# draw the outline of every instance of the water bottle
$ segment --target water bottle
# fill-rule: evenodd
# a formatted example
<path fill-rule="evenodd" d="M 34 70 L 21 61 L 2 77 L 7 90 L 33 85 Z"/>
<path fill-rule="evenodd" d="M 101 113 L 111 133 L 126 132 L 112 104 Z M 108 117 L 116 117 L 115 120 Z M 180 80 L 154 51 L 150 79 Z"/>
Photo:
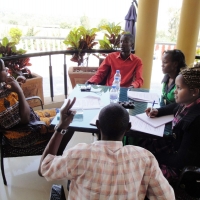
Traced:
<path fill-rule="evenodd" d="M 118 77 L 115 77 L 113 82 L 113 86 L 114 84 L 116 86 L 116 90 L 117 90 L 119 96 L 120 90 L 120 82 Z"/>
<path fill-rule="evenodd" d="M 112 87 L 110 91 L 110 103 L 117 103 L 118 101 L 118 93 L 116 89 L 116 86 L 114 85 L 112 85 Z"/>
<path fill-rule="evenodd" d="M 120 70 L 116 70 L 116 72 L 114 76 L 114 80 L 115 78 L 119 78 L 119 82 L 121 82 L 121 77 Z"/>

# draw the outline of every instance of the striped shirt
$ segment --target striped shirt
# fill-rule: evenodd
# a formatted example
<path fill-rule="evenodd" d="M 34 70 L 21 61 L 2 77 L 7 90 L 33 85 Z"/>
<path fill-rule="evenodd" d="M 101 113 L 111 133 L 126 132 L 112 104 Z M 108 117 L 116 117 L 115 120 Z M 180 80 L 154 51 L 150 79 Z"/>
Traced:
<path fill-rule="evenodd" d="M 41 171 L 43 175 L 48 181 L 52 180 L 65 179 L 71 180 L 69 195 L 68 199 L 73 200 L 131 200 L 143 200 L 147 194 L 149 199 L 171 200 L 175 199 L 173 190 L 163 175 L 154 156 L 148 151 L 142 148 L 129 145 L 123 147 L 122 142 L 116 141 L 97 141 L 91 144 L 84 144 L 82 143 L 77 145 L 72 148 L 65 151 L 62 156 L 47 155 L 42 164 Z"/>

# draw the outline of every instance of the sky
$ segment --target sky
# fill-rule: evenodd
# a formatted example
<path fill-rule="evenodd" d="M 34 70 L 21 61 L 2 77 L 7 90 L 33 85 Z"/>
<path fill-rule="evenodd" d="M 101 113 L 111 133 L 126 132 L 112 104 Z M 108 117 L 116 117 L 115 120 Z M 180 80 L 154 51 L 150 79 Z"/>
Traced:
<path fill-rule="evenodd" d="M 81 16 L 85 15 L 89 17 L 98 18 L 106 18 L 110 20 L 115 20 L 115 22 L 123 22 L 126 15 L 131 4 L 132 0 L 37 0 L 33 1 L 21 0 L 7 0 L 5 4 L 0 7 L 0 11 L 11 11 L 21 13 L 43 14 L 44 15 L 55 16 L 59 15 L 64 16 Z M 167 9 L 170 7 L 180 7 L 183 0 L 159 0 L 159 14 L 158 23 L 164 24 L 161 21 L 166 21 L 167 17 Z M 154 1 L 152 0 L 145 0 L 148 1 Z M 139 4 L 140 0 L 137 0 Z"/>

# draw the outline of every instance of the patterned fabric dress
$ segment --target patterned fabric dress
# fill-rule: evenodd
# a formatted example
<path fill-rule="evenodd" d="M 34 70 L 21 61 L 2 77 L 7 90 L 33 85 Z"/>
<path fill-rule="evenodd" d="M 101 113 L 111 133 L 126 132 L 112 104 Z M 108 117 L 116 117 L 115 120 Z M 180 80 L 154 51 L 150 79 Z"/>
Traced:
<path fill-rule="evenodd" d="M 0 96 L 0 122 L 1 134 L 3 134 L 3 138 L 2 138 L 4 146 L 5 147 L 4 152 L 5 156 L 27 155 L 34 154 L 41 154 L 44 148 L 51 137 L 54 131 L 50 124 L 53 119 L 56 115 L 57 109 L 53 109 L 38 111 L 34 111 L 30 107 L 30 120 L 29 124 L 25 125 L 19 124 L 20 120 L 19 108 L 18 95 L 5 89 L 5 90 L 1 91 Z M 37 149 L 36 147 L 37 144 Z"/>

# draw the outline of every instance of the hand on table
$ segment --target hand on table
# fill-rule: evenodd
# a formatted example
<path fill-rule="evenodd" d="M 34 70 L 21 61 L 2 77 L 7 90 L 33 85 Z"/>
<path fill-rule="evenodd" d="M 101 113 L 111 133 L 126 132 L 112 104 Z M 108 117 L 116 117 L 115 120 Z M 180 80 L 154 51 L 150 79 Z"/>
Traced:
<path fill-rule="evenodd" d="M 133 87 L 135 86 L 131 85 L 127 88 L 130 89 L 135 88 Z"/>
<path fill-rule="evenodd" d="M 76 99 L 75 97 L 72 101 L 69 99 L 65 107 L 62 108 L 60 112 L 60 120 L 58 126 L 58 127 L 62 129 L 67 129 L 69 125 L 72 121 L 74 116 L 76 113 L 76 111 L 74 111 L 70 110 L 74 104 L 76 100 Z"/>
<path fill-rule="evenodd" d="M 95 86 L 95 83 L 94 83 L 87 81 L 86 80 L 85 85 L 91 84 L 89 85 L 93 85 L 94 84 Z"/>
<path fill-rule="evenodd" d="M 153 109 L 151 108 L 147 108 L 145 111 L 148 117 L 153 118 L 157 116 L 158 112 L 158 110 L 154 108 Z"/>

